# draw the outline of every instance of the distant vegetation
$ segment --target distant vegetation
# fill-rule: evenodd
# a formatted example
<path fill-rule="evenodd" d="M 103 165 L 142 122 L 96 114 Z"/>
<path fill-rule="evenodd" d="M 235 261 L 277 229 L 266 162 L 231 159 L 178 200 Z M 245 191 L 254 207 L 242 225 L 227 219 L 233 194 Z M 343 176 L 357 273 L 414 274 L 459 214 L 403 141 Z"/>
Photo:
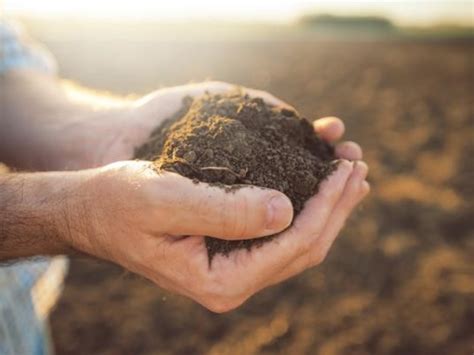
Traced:
<path fill-rule="evenodd" d="M 461 26 L 442 24 L 427 26 L 400 26 L 383 17 L 371 16 L 344 16 L 309 14 L 301 17 L 298 21 L 290 24 L 270 23 L 243 23 L 224 21 L 214 21 L 162 22 L 150 20 L 108 20 L 79 18 L 52 18 L 28 17 L 19 19 L 28 27 L 31 33 L 47 42 L 98 40 L 100 34 L 107 40 L 135 41 L 170 40 L 174 41 L 215 40 L 247 40 L 251 41 L 266 40 L 308 40 L 325 38 L 346 40 L 353 39 L 428 39 L 474 39 L 474 26 Z"/>
<path fill-rule="evenodd" d="M 362 31 L 382 33 L 386 33 L 393 32 L 397 27 L 389 20 L 383 17 L 375 16 L 339 16 L 327 14 L 308 14 L 301 17 L 298 22 L 301 26 L 327 31 Z"/>

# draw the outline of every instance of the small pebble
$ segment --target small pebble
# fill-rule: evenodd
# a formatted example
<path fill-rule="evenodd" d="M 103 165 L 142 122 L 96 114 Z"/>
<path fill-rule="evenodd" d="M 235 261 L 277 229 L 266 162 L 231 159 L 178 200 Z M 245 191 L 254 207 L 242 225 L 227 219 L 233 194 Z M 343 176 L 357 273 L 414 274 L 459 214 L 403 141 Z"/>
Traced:
<path fill-rule="evenodd" d="M 193 151 L 189 151 L 184 154 L 183 159 L 190 163 L 194 162 L 196 160 L 197 156 L 195 152 Z"/>

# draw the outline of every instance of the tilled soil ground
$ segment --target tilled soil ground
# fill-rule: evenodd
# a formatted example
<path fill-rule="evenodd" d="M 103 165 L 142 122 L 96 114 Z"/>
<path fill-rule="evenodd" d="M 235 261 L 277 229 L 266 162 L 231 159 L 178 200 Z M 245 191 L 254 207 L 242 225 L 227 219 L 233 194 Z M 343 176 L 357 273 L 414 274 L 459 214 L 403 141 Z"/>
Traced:
<path fill-rule="evenodd" d="M 58 354 L 440 354 L 465 354 L 473 352 L 474 338 L 474 254 L 472 165 L 474 135 L 472 117 L 473 67 L 471 43 L 463 42 L 290 42 L 167 43 L 129 42 L 125 51 L 122 43 L 88 41 L 77 48 L 75 43 L 48 43 L 58 57 L 65 74 L 86 84 L 123 92 L 134 90 L 143 93 L 156 87 L 213 78 L 265 89 L 295 105 L 304 116 L 315 118 L 328 115 L 340 116 L 347 124 L 347 138 L 361 142 L 371 170 L 372 195 L 353 216 L 323 265 L 255 296 L 241 308 L 228 314 L 216 315 L 182 297 L 172 295 L 115 266 L 91 260 L 73 260 L 63 296 L 52 317 L 52 329 Z M 120 81 L 113 72 L 120 69 Z"/>

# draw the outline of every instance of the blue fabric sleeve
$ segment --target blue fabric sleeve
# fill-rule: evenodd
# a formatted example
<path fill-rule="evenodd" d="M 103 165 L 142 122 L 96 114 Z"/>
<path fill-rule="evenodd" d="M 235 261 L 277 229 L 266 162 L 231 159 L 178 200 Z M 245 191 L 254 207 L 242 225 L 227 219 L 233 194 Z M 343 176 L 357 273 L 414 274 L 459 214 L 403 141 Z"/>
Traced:
<path fill-rule="evenodd" d="M 55 74 L 57 69 L 56 63 L 52 55 L 41 45 L 31 39 L 26 33 L 20 25 L 0 18 L 0 74 L 10 70 L 27 69 L 35 70 L 50 74 Z"/>

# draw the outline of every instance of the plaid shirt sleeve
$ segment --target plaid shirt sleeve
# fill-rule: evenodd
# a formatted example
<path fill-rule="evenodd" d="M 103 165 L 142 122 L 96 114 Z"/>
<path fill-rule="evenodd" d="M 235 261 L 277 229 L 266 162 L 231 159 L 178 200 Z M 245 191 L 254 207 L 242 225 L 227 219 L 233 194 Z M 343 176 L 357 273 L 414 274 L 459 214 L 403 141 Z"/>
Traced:
<path fill-rule="evenodd" d="M 28 69 L 32 69 L 51 74 L 55 74 L 57 70 L 57 65 L 52 55 L 47 51 L 45 47 L 32 40 L 23 29 L 21 25 L 12 22 L 8 22 L 4 19 L 0 18 L 0 74 L 9 70 Z"/>
<path fill-rule="evenodd" d="M 67 259 L 63 257 L 43 258 L 35 260 L 20 261 L 9 265 L 0 265 L 0 355 L 46 355 L 51 353 L 51 349 L 48 335 L 47 318 L 49 312 L 59 296 L 67 269 Z M 8 23 L 0 18 L 0 74 L 13 70 L 30 69 L 52 74 L 56 73 L 56 65 L 51 55 L 41 46 L 33 42 L 18 25 Z"/>

